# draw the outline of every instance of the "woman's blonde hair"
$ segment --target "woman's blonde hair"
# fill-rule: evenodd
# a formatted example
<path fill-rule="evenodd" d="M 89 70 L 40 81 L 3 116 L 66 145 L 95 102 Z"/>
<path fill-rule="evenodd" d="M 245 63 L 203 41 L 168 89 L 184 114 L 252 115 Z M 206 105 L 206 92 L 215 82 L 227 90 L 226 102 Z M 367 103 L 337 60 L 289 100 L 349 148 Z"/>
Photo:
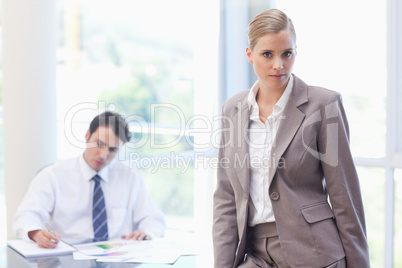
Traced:
<path fill-rule="evenodd" d="M 296 42 L 296 35 L 295 31 L 294 26 L 291 19 L 283 12 L 277 9 L 271 9 L 261 13 L 255 17 L 253 21 L 249 25 L 248 36 L 249 46 L 252 51 L 254 47 L 259 38 L 266 34 L 273 33 L 278 33 L 283 30 L 288 30 L 293 36 Z"/>

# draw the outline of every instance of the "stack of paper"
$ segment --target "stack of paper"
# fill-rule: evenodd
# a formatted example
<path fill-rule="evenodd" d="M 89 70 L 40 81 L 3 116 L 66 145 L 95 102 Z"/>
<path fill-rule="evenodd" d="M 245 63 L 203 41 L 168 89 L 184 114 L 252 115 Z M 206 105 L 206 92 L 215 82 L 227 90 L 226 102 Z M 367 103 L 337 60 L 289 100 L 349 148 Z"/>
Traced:
<path fill-rule="evenodd" d="M 6 242 L 9 246 L 18 252 L 22 255 L 27 258 L 38 257 L 43 257 L 59 255 L 69 254 L 77 250 L 77 249 L 67 244 L 62 241 L 59 242 L 56 248 L 51 249 L 47 248 L 41 248 L 34 242 L 28 242 L 24 240 L 10 240 Z"/>

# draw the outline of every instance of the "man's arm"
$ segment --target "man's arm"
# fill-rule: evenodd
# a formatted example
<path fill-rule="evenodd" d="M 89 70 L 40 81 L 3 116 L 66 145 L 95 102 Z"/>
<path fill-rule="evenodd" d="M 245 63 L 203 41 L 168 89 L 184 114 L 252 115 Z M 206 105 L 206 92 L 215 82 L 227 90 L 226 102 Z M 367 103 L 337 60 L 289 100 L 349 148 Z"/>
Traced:
<path fill-rule="evenodd" d="M 135 197 L 133 202 L 131 206 L 133 218 L 132 219 L 135 230 L 127 236 L 132 236 L 132 238 L 137 238 L 137 241 L 143 235 L 149 239 L 156 237 L 160 237 L 164 236 L 165 228 L 165 223 L 164 216 L 160 209 L 157 206 L 147 190 L 144 182 L 142 176 L 138 170 L 134 170 L 135 182 L 133 186 L 132 192 Z"/>
<path fill-rule="evenodd" d="M 13 227 L 14 232 L 18 238 L 26 240 L 26 241 L 35 240 L 36 234 L 32 231 L 45 231 L 40 233 L 47 233 L 44 223 L 49 221 L 50 217 L 50 213 L 53 209 L 54 199 L 54 192 L 47 173 L 42 171 L 34 178 L 18 208 L 17 212 L 14 218 Z M 43 235 L 45 236 L 37 239 L 41 241 L 49 235 Z M 52 238 L 58 240 L 57 236 Z"/>

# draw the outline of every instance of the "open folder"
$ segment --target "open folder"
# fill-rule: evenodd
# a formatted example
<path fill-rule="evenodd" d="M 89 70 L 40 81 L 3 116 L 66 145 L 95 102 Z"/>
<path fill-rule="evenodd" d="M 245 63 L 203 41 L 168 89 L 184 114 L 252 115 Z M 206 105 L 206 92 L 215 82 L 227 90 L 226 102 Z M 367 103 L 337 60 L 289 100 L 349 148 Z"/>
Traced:
<path fill-rule="evenodd" d="M 69 254 L 77 250 L 77 249 L 69 245 L 62 241 L 59 242 L 57 247 L 52 249 L 42 248 L 38 247 L 38 245 L 34 242 L 28 242 L 24 240 L 8 240 L 7 243 L 8 245 L 22 255 L 27 258 L 39 257 L 43 257 Z"/>

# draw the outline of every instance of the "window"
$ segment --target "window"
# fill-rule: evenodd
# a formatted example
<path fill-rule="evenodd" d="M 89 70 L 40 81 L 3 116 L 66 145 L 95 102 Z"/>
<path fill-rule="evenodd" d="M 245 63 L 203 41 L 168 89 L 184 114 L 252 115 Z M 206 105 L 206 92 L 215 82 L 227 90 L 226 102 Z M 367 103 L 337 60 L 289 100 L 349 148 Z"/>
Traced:
<path fill-rule="evenodd" d="M 7 223 L 6 212 L 5 199 L 4 178 L 4 155 L 3 136 L 4 138 L 3 131 L 3 123 L 2 106 L 0 102 L 0 157 L 0 216 L 1 214 L 0 221 L 0 232 L 2 235 L 0 235 L 0 246 L 2 246 L 6 245 L 6 235 L 3 235 L 7 233 Z M 0 97 L 1 95 L 1 87 L 0 89 Z M 1 79 L 0 81 L 0 88 L 1 86 Z"/>
<path fill-rule="evenodd" d="M 402 267 L 402 256 L 398 253 L 402 251 L 402 213 L 400 213 L 402 210 L 402 169 L 396 169 L 395 172 L 395 207 L 394 211 L 395 211 L 394 217 L 395 215 L 394 224 L 395 228 L 394 233 L 394 267 Z"/>
<path fill-rule="evenodd" d="M 6 215 L 5 199 L 4 192 L 4 155 L 3 136 L 4 138 L 3 131 L 3 110 L 2 99 L 3 101 L 2 94 L 2 88 L 3 82 L 2 84 L 3 78 L 2 73 L 0 68 L 0 216 L 0 224 L 1 228 L 0 230 L 0 234 L 6 234 L 7 232 L 7 227 L 6 229 L 7 224 Z M 0 235 L 0 246 L 2 246 L 6 244 L 6 236 L 4 235 Z M 1 20 L 0 23 L 0 33 L 2 28 Z M 0 45 L 2 42 L 0 37 L 0 39 Z M 0 60 L 2 58 L 0 53 Z M 1 0 L 0 3 L 1 5 Z"/>
<path fill-rule="evenodd" d="M 216 30 L 209 33 L 204 33 L 216 20 L 201 24 L 194 9 L 201 10 L 204 6 L 193 1 L 177 0 L 128 1 L 122 0 L 116 2 L 92 0 L 88 1 L 61 1 L 59 12 L 60 21 L 59 27 L 57 81 L 59 130 L 58 151 L 59 158 L 72 157 L 82 152 L 85 143 L 84 136 L 90 120 L 101 110 L 109 109 L 123 114 L 130 123 L 130 129 L 133 133 L 133 139 L 119 155 L 119 160 L 125 161 L 130 165 L 141 169 L 149 191 L 166 216 L 168 228 L 189 231 L 194 231 L 194 144 L 195 135 L 186 130 L 193 128 L 192 117 L 195 113 L 195 89 L 200 82 L 199 70 L 208 68 L 200 55 L 201 49 L 210 47 L 217 38 Z M 218 14 L 218 2 L 204 7 L 209 9 L 209 14 Z M 203 90 L 205 95 L 211 90 L 216 90 L 215 85 Z"/>

